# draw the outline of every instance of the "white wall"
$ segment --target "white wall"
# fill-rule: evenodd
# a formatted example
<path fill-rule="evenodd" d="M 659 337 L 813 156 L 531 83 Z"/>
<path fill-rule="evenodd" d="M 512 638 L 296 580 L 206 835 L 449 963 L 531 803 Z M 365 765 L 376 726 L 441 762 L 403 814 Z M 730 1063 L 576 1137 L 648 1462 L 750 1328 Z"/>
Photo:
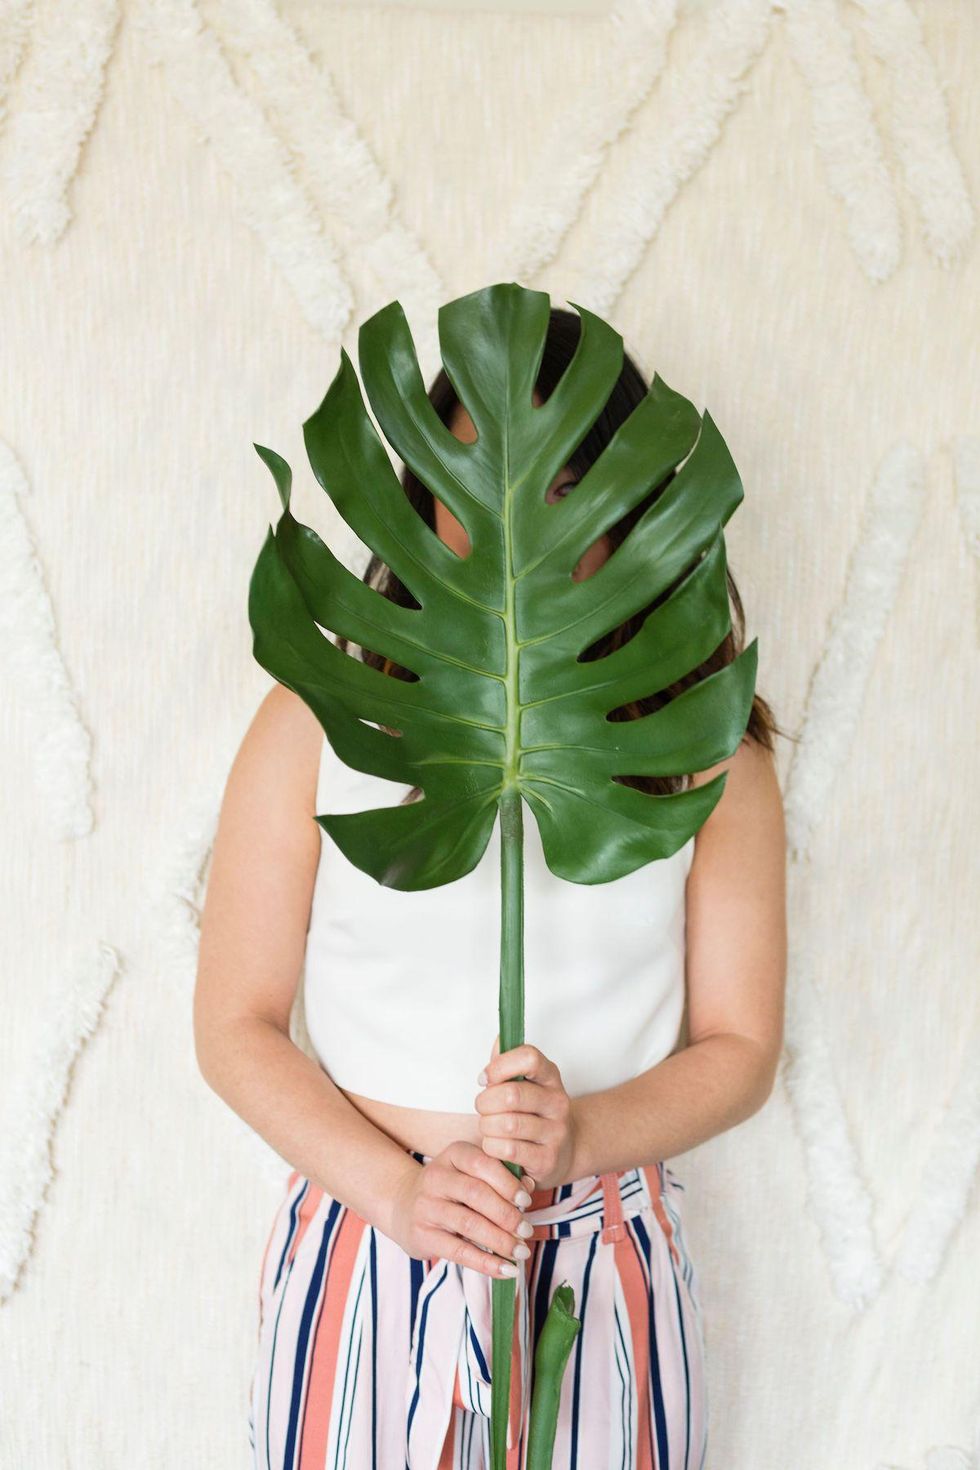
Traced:
<path fill-rule="evenodd" d="M 975 757 L 980 507 L 977 200 L 980 195 L 980 15 L 971 3 L 684 3 L 622 6 L 613 20 L 390 10 L 233 0 L 83 0 L 7 5 L 0 78 L 12 77 L 0 139 L 0 659 L 4 672 L 0 1240 L 1 1466 L 243 1467 L 259 1253 L 287 1166 L 230 1114 L 195 1072 L 190 1022 L 198 902 L 224 773 L 269 679 L 250 658 L 246 580 L 278 501 L 252 440 L 277 447 L 298 471 L 297 512 L 351 550 L 304 465 L 301 430 L 367 315 L 397 295 L 433 372 L 436 305 L 493 280 L 520 280 L 612 319 L 644 364 L 713 413 L 742 471 L 747 497 L 729 527 L 729 553 L 761 650 L 759 685 L 800 745 L 779 744 L 791 839 L 791 964 L 785 1067 L 764 1111 L 677 1162 L 706 1305 L 715 1470 L 963 1470 L 980 1465 L 976 1270 L 980 1241 Z"/>

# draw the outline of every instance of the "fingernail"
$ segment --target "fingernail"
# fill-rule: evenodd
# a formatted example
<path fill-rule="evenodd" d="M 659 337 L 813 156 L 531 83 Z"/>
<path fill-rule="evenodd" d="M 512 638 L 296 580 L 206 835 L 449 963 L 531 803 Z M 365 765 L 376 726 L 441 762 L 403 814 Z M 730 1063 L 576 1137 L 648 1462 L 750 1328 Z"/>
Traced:
<path fill-rule="evenodd" d="M 533 1233 L 534 1228 L 529 1220 L 522 1220 L 518 1225 L 516 1229 L 517 1234 L 526 1238 L 530 1237 Z"/>
<path fill-rule="evenodd" d="M 487 1084 L 488 1078 L 486 1070 L 482 1070 L 478 1076 L 478 1081 L 479 1085 L 483 1086 Z"/>
<path fill-rule="evenodd" d="M 530 1253 L 529 1248 L 526 1244 L 518 1243 L 515 1247 L 513 1253 L 514 1258 L 518 1260 L 526 1259 Z"/>
<path fill-rule="evenodd" d="M 515 1264 L 504 1261 L 499 1267 L 499 1274 L 508 1277 L 516 1277 L 518 1272 L 518 1268 Z"/>
<path fill-rule="evenodd" d="M 526 1190 L 522 1188 L 516 1194 L 514 1198 L 516 1204 L 519 1208 L 523 1209 L 529 1206 L 532 1202 L 531 1196 Z"/>

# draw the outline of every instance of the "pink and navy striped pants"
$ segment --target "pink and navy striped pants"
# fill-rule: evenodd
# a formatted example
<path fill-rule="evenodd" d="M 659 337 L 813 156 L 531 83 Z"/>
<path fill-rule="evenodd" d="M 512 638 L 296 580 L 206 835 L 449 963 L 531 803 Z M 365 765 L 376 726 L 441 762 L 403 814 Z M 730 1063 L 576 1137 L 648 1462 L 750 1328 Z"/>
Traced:
<path fill-rule="evenodd" d="M 417 1260 L 365 1220 L 293 1170 L 272 1224 L 260 1270 L 257 1349 L 247 1424 L 256 1470 L 485 1470 L 489 1465 L 491 1310 L 491 1277 L 440 1258 Z M 707 1441 L 704 1341 L 697 1274 L 686 1248 L 682 1223 L 683 1186 L 663 1161 L 536 1191 L 524 1215 L 534 1227 L 529 1256 L 516 1280 L 507 1470 L 524 1470 L 534 1349 L 554 1288 L 566 1280 L 574 1290 L 574 1314 L 582 1321 L 563 1376 L 553 1470 L 704 1470 Z M 423 1166 L 430 1157 L 410 1151 Z"/>

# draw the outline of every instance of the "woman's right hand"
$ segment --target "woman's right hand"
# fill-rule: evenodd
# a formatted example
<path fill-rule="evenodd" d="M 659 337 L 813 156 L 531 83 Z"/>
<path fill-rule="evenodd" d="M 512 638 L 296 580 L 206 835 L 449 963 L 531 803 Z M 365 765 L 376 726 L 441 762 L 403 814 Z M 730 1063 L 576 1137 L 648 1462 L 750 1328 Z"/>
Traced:
<path fill-rule="evenodd" d="M 414 1259 L 444 1258 L 494 1277 L 517 1276 L 516 1260 L 525 1260 L 530 1253 L 526 1240 L 533 1228 L 522 1218 L 535 1183 L 527 1174 L 518 1179 L 501 1160 L 493 1159 L 479 1145 L 456 1139 L 423 1165 L 414 1160 L 393 1200 L 389 1235 Z M 519 1206 L 515 1199 L 522 1187 L 526 1192 L 525 1202 Z"/>

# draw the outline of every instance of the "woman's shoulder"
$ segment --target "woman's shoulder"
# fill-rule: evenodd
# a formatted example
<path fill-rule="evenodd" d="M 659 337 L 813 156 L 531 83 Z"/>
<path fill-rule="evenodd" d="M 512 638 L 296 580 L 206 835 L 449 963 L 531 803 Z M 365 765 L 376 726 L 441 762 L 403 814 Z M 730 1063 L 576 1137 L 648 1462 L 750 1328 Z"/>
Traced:
<path fill-rule="evenodd" d="M 261 726 L 269 730 L 273 738 L 283 743 L 304 740 L 309 747 L 318 745 L 325 735 L 319 721 L 306 701 L 288 687 L 276 681 L 267 692 L 258 706 L 249 729 L 255 726 Z"/>
<path fill-rule="evenodd" d="M 721 773 L 727 773 L 722 796 L 703 825 L 703 829 L 736 828 L 743 823 L 758 828 L 760 822 L 768 821 L 781 830 L 783 812 L 781 794 L 774 754 L 770 748 L 753 737 L 745 736 L 732 756 L 690 776 L 691 786 L 703 785 Z"/>
<path fill-rule="evenodd" d="M 287 808 L 295 806 L 305 811 L 314 810 L 324 732 L 315 715 L 303 699 L 284 685 L 276 681 L 263 697 L 246 729 L 233 763 L 228 785 L 250 791 L 253 798 L 272 797 Z"/>
<path fill-rule="evenodd" d="M 690 776 L 692 785 L 703 785 L 721 772 L 729 771 L 730 779 L 726 784 L 726 791 L 731 782 L 731 776 L 737 774 L 736 778 L 741 784 L 747 781 L 770 783 L 775 775 L 775 763 L 773 753 L 769 748 L 753 737 L 745 735 L 733 755 Z"/>

